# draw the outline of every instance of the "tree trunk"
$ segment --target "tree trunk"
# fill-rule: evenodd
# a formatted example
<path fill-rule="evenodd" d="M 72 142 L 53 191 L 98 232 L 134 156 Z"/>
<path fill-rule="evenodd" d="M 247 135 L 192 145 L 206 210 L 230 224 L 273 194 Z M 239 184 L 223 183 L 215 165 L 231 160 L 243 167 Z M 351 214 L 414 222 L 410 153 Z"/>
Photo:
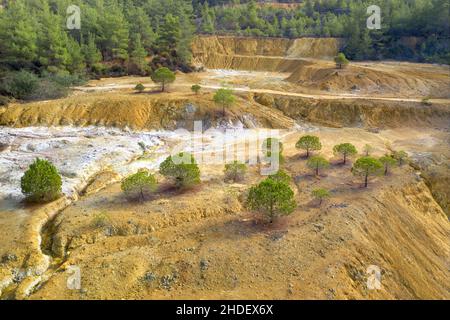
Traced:
<path fill-rule="evenodd" d="M 346 156 L 346 154 L 344 154 L 344 160 L 343 164 L 345 165 L 346 163 L 346 159 L 347 161 Z"/>
<path fill-rule="evenodd" d="M 384 175 L 387 176 L 388 174 L 388 164 L 387 166 L 386 164 L 385 169 Z"/>
<path fill-rule="evenodd" d="M 273 200 L 271 200 L 270 205 L 270 223 L 273 223 Z"/>
<path fill-rule="evenodd" d="M 306 157 L 309 158 L 309 149 L 307 147 L 307 152 Z"/>
<path fill-rule="evenodd" d="M 319 165 L 316 165 L 316 176 L 320 175 L 319 174 Z"/>
<path fill-rule="evenodd" d="M 363 187 L 367 188 L 368 186 L 368 173 L 366 173 L 365 178 L 365 186 Z"/>
<path fill-rule="evenodd" d="M 143 202 L 145 200 L 144 195 L 142 187 L 140 190 L 140 194 L 141 202 Z"/>
<path fill-rule="evenodd" d="M 165 90 L 165 81 L 163 81 L 162 84 L 162 88 L 161 92 L 164 92 Z"/>

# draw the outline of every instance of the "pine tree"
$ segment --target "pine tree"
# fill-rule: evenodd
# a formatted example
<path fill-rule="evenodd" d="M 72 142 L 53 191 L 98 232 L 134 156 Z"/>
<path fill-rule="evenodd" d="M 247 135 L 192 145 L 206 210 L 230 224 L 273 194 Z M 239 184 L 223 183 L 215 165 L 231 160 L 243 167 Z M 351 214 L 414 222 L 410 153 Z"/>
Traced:
<path fill-rule="evenodd" d="M 83 54 L 82 49 L 76 40 L 75 41 L 71 36 L 67 37 L 67 47 L 70 57 L 67 66 L 68 71 L 69 71 L 73 74 L 81 74 L 85 72 L 86 67 L 85 58 Z"/>
<path fill-rule="evenodd" d="M 205 2 L 202 7 L 201 10 L 202 23 L 201 26 L 201 31 L 205 33 L 212 34 L 216 31 L 215 30 L 214 22 L 216 18 L 213 10 L 209 8 L 208 2 Z"/>
<path fill-rule="evenodd" d="M 125 18 L 123 13 L 116 3 L 113 3 L 105 8 L 103 13 L 100 17 L 99 26 L 100 24 L 99 40 L 102 54 L 104 59 L 107 60 L 119 59 L 125 62 L 128 58 L 129 29 L 129 25 Z"/>
<path fill-rule="evenodd" d="M 149 18 L 145 12 L 143 8 L 130 7 L 128 21 L 130 21 L 130 35 L 134 35 L 139 34 L 140 36 L 142 45 L 147 51 L 151 49 L 155 41 L 156 36 L 152 28 L 151 22 Z"/>
<path fill-rule="evenodd" d="M 89 33 L 87 43 L 82 46 L 82 50 L 84 57 L 86 63 L 88 67 L 91 67 L 98 63 L 102 60 L 102 56 L 95 43 L 95 39 L 93 35 Z"/>
<path fill-rule="evenodd" d="M 0 11 L 0 41 L 1 45 L 0 54 L 0 63 L 5 63 L 11 65 L 16 65 L 19 67 L 28 65 L 37 58 L 37 29 L 35 26 L 37 22 L 26 8 L 22 1 L 16 1 L 11 3 L 10 2 L 8 9 Z"/>
<path fill-rule="evenodd" d="M 137 68 L 140 73 L 144 73 L 149 70 L 147 64 L 146 60 L 145 60 L 148 54 L 144 47 L 143 47 L 140 34 L 136 34 L 133 38 L 132 45 L 134 49 L 131 53 L 130 58 L 131 63 Z"/>
<path fill-rule="evenodd" d="M 70 55 L 67 46 L 68 41 L 66 33 L 62 29 L 62 20 L 60 16 L 56 15 L 51 12 L 47 2 L 43 2 L 43 10 L 40 14 L 39 33 L 38 37 L 39 55 L 39 61 L 43 66 L 48 68 L 51 71 L 65 70 L 70 62 Z"/>
<path fill-rule="evenodd" d="M 179 18 L 175 17 L 171 14 L 167 14 L 164 19 L 164 23 L 160 26 L 159 33 L 158 41 L 159 51 L 169 53 L 174 50 L 175 50 L 181 38 L 181 28 Z"/>

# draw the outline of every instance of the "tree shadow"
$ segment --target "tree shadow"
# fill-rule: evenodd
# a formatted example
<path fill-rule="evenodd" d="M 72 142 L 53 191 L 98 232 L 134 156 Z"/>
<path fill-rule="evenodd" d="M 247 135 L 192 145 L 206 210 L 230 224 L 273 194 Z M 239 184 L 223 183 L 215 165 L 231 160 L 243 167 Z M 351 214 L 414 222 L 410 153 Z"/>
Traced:
<path fill-rule="evenodd" d="M 153 89 L 155 90 L 150 90 L 142 92 L 136 92 L 133 94 L 144 95 L 155 95 L 163 93 L 170 93 L 167 90 L 165 91 L 164 92 L 159 89 Z"/>
<path fill-rule="evenodd" d="M 222 233 L 227 239 L 238 240 L 244 238 L 249 238 L 256 235 L 263 235 L 273 240 L 280 240 L 288 231 L 289 217 L 279 217 L 270 223 L 259 214 L 253 213 L 247 213 L 245 216 L 237 217 L 223 223 L 218 224 L 214 226 L 209 226 L 201 229 L 197 232 L 204 233 L 211 232 L 211 230 L 216 230 L 215 232 Z"/>

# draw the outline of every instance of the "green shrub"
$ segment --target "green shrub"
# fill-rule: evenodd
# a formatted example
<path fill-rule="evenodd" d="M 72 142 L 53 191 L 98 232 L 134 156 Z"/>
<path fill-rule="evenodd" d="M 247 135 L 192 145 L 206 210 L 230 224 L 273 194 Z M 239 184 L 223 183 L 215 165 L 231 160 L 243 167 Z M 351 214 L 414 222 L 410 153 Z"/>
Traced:
<path fill-rule="evenodd" d="M 48 161 L 37 158 L 34 163 L 32 163 L 21 179 L 21 188 L 23 193 L 30 202 L 48 202 L 56 199 L 61 195 L 62 187 L 62 180 L 54 165 Z"/>
<path fill-rule="evenodd" d="M 268 178 L 263 181 L 259 184 L 251 188 L 247 200 L 247 207 L 253 210 L 257 210 L 268 218 L 271 224 L 276 217 L 283 215 L 289 215 L 296 209 L 296 203 L 294 199 L 294 193 L 287 183 L 278 181 Z"/>
<path fill-rule="evenodd" d="M 106 75 L 107 71 L 107 67 L 104 64 L 100 63 L 94 63 L 96 64 L 92 65 L 91 70 L 92 73 L 100 77 Z"/>
<path fill-rule="evenodd" d="M 30 98 L 37 90 L 39 86 L 39 78 L 34 74 L 27 71 L 23 70 L 18 72 L 12 72 L 6 75 L 2 81 L 0 85 L 0 92 L 11 96 L 17 99 L 26 100 Z"/>
<path fill-rule="evenodd" d="M 352 169 L 352 173 L 357 176 L 361 176 L 364 177 L 364 185 L 367 189 L 368 183 L 368 179 L 370 175 L 376 175 L 380 173 L 383 168 L 383 164 L 378 160 L 372 157 L 362 157 L 357 160 L 354 164 Z"/>
<path fill-rule="evenodd" d="M 193 84 L 195 85 L 192 85 L 191 90 L 196 94 L 198 94 L 201 89 L 201 86 L 197 84 Z"/>
<path fill-rule="evenodd" d="M 38 83 L 37 89 L 26 98 L 29 100 L 38 100 L 57 99 L 65 97 L 69 94 L 69 88 L 62 85 L 45 78 L 42 78 Z"/>
<path fill-rule="evenodd" d="M 307 135 L 306 136 L 302 136 L 297 142 L 296 144 L 296 148 L 306 150 L 306 155 L 307 159 L 310 155 L 310 152 L 313 151 L 321 150 L 322 146 L 321 142 L 317 136 Z"/>
<path fill-rule="evenodd" d="M 339 69 L 341 69 L 345 67 L 349 64 L 349 62 L 344 53 L 340 52 L 334 59 L 335 63 L 336 63 L 336 67 Z"/>
<path fill-rule="evenodd" d="M 154 192 L 157 188 L 157 182 L 155 177 L 146 170 L 141 170 L 136 173 L 126 178 L 122 181 L 121 188 L 124 193 L 129 200 L 137 200 L 144 201 L 147 196 Z"/>
<path fill-rule="evenodd" d="M 92 226 L 96 228 L 102 228 L 107 227 L 112 225 L 110 217 L 104 212 L 100 212 L 100 213 L 95 214 L 93 218 L 92 219 Z"/>
<path fill-rule="evenodd" d="M 67 87 L 79 85 L 86 83 L 86 79 L 81 76 L 77 74 L 71 74 L 68 72 L 58 72 L 56 73 L 45 73 L 43 74 L 43 78 L 47 79 L 52 82 L 64 87 Z"/>
<path fill-rule="evenodd" d="M 333 150 L 335 155 L 341 155 L 343 158 L 343 164 L 345 165 L 347 161 L 348 156 L 349 157 L 357 154 L 357 150 L 355 146 L 349 143 L 345 143 L 341 144 L 334 146 Z"/>
<path fill-rule="evenodd" d="M 247 171 L 247 167 L 245 164 L 238 161 L 233 162 L 225 165 L 225 171 L 224 169 L 225 177 L 225 181 L 229 181 L 238 182 L 243 180 Z"/>
<path fill-rule="evenodd" d="M 136 85 L 134 90 L 135 90 L 141 93 L 142 92 L 146 89 L 145 88 L 143 84 L 140 83 Z"/>
<path fill-rule="evenodd" d="M 231 107 L 235 102 L 236 99 L 234 95 L 232 90 L 227 88 L 221 88 L 216 91 L 216 92 L 213 98 L 214 102 L 217 104 L 222 106 L 222 112 L 225 116 L 225 108 Z"/>
<path fill-rule="evenodd" d="M 3 80 L 0 85 L 0 93 L 11 96 L 17 99 L 26 100 L 38 100 L 55 99 L 65 97 L 68 95 L 70 86 L 83 84 L 85 80 L 76 75 L 71 75 L 66 72 L 51 73 L 47 72 L 40 78 L 36 75 L 30 72 L 22 70 L 23 71 L 9 73 Z"/>
<path fill-rule="evenodd" d="M 165 160 L 161 163 L 159 170 L 161 174 L 167 178 L 173 179 L 177 188 L 183 188 L 192 186 L 200 183 L 200 171 L 197 164 L 196 164 L 194 156 L 188 153 L 179 153 L 176 157 L 176 161 L 174 162 L 173 156 L 170 156 Z"/>
<path fill-rule="evenodd" d="M 7 106 L 9 104 L 10 100 L 8 97 L 1 95 L 0 96 L 0 106 Z"/>
<path fill-rule="evenodd" d="M 430 102 L 431 97 L 429 96 L 425 97 L 424 97 L 421 102 L 423 105 L 427 106 L 431 106 L 432 104 L 431 100 Z"/>

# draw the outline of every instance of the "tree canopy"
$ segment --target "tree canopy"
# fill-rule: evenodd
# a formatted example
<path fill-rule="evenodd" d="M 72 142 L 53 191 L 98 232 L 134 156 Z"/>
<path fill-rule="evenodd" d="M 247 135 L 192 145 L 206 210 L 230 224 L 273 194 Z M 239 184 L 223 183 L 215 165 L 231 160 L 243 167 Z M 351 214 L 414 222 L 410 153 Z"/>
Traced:
<path fill-rule="evenodd" d="M 328 168 L 330 166 L 329 161 L 324 158 L 324 157 L 317 155 L 316 156 L 312 156 L 312 157 L 308 159 L 307 164 L 308 167 L 314 170 L 316 176 L 318 176 L 320 172 L 320 169 Z"/>
<path fill-rule="evenodd" d="M 175 73 L 173 72 L 169 69 L 165 67 L 162 67 L 158 69 L 151 75 L 152 80 L 156 83 L 160 83 L 161 85 L 161 91 L 164 92 L 166 88 L 167 84 L 174 82 L 176 78 Z"/>
<path fill-rule="evenodd" d="M 366 187 L 367 189 L 368 183 L 368 179 L 370 175 L 375 175 L 379 174 L 383 167 L 383 165 L 380 161 L 375 158 L 368 156 L 367 156 L 357 159 L 357 160 L 354 164 L 352 169 L 352 173 L 357 176 L 362 176 L 364 179 L 364 187 Z"/>
<path fill-rule="evenodd" d="M 21 190 L 28 200 L 32 202 L 48 202 L 56 199 L 61 195 L 62 189 L 62 180 L 55 166 L 49 161 L 37 158 L 29 167 L 29 168 L 21 178 Z"/>
<path fill-rule="evenodd" d="M 296 144 L 296 148 L 306 150 L 306 157 L 310 157 L 310 152 L 313 151 L 321 150 L 322 146 L 321 142 L 317 136 L 307 135 L 306 136 L 302 136 L 297 142 Z"/>
<path fill-rule="evenodd" d="M 296 206 L 296 203 L 294 199 L 294 193 L 286 182 L 277 181 L 270 178 L 268 178 L 250 189 L 247 201 L 247 205 L 250 209 L 258 211 L 268 217 L 269 221 L 272 223 L 276 217 L 283 215 L 288 215 L 293 212 Z"/>
<path fill-rule="evenodd" d="M 225 108 L 229 107 L 234 104 L 236 98 L 233 94 L 233 93 L 232 89 L 226 88 L 221 88 L 216 91 L 216 92 L 213 98 L 214 102 L 217 104 L 222 106 L 222 111 L 225 116 Z"/>
<path fill-rule="evenodd" d="M 300 5 L 290 8 L 282 8 L 270 5 L 257 4 L 252 0 L 242 0 L 238 2 L 234 0 L 194 0 L 193 5 L 200 22 L 197 32 L 209 34 L 231 34 L 245 36 L 298 38 L 299 37 L 341 37 L 347 40 L 342 52 L 351 60 L 374 59 L 397 59 L 449 63 L 450 59 L 449 23 L 448 14 L 450 5 L 447 0 L 416 0 L 412 1 L 396 0 L 357 0 L 315 0 L 297 1 L 285 0 L 281 2 L 294 2 Z M 369 30 L 366 25 L 369 15 L 366 8 L 374 4 L 378 5 L 381 9 L 381 30 Z M 405 37 L 419 37 L 420 39 L 414 46 L 408 45 L 404 42 Z"/>
<path fill-rule="evenodd" d="M 348 65 L 349 63 L 349 62 L 344 53 L 341 52 L 336 56 L 334 60 L 336 64 L 337 68 L 341 69 Z"/>
<path fill-rule="evenodd" d="M 352 144 L 348 143 L 345 143 L 341 144 L 334 146 L 333 150 L 334 154 L 339 155 L 341 155 L 343 158 L 343 164 L 345 165 L 347 161 L 348 156 L 349 157 L 357 154 L 357 150 L 355 146 Z"/>
<path fill-rule="evenodd" d="M 147 196 L 156 190 L 157 186 L 157 182 L 155 177 L 146 170 L 141 170 L 136 173 L 124 179 L 121 184 L 121 189 L 125 194 L 127 198 L 131 200 L 139 199 L 143 202 Z"/>

